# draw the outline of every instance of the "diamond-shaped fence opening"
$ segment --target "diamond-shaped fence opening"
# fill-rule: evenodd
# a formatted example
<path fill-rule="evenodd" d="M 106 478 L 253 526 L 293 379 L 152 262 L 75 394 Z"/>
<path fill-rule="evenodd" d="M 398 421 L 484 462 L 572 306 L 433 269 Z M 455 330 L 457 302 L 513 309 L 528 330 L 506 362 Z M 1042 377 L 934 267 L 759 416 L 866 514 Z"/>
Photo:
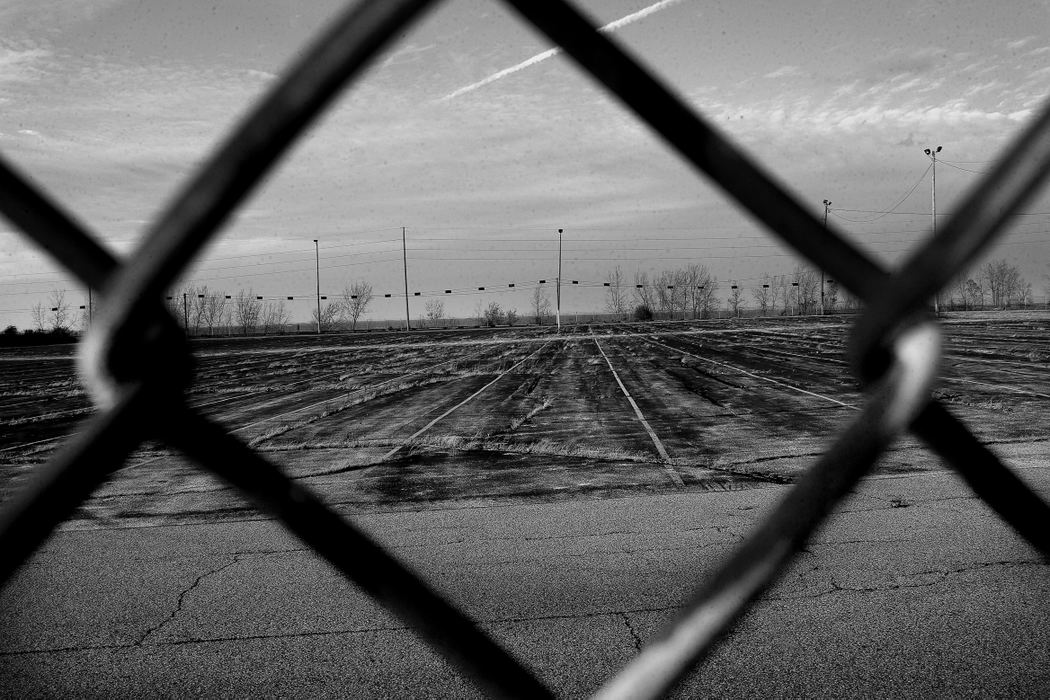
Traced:
<path fill-rule="evenodd" d="M 162 305 L 164 292 L 287 148 L 379 51 L 432 3 L 425 0 L 364 0 L 337 17 L 188 184 L 152 227 L 139 249 L 122 261 L 113 257 L 83 228 L 29 184 L 12 166 L 0 160 L 0 210 L 88 287 L 106 290 L 94 323 L 80 349 L 80 371 L 100 411 L 50 460 L 38 478 L 0 513 L 0 583 L 6 580 L 59 524 L 146 439 L 162 440 L 229 482 L 278 519 L 351 580 L 398 615 L 492 695 L 549 696 L 547 689 L 469 620 L 349 523 L 224 429 L 187 407 L 184 394 L 190 375 L 186 339 Z M 720 633 L 768 586 L 814 530 L 897 436 L 910 429 L 955 468 L 979 496 L 1044 555 L 1050 554 L 1050 509 L 939 403 L 929 397 L 939 354 L 937 326 L 924 313 L 926 302 L 997 237 L 1008 217 L 1033 195 L 1050 170 L 1050 109 L 1038 116 L 940 230 L 897 271 L 889 272 L 806 211 L 801 204 L 564 0 L 505 0 L 515 11 L 554 41 L 680 155 L 785 241 L 868 304 L 851 337 L 850 352 L 856 371 L 869 388 L 866 407 L 684 610 L 676 622 L 598 692 L 601 697 L 653 697 L 662 694 L 710 650 Z"/>

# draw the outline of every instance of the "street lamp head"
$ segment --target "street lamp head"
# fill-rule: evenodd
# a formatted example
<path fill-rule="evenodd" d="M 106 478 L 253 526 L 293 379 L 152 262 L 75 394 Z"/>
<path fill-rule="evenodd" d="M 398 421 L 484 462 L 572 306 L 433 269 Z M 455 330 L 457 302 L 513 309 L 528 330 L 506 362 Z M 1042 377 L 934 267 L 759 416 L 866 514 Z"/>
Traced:
<path fill-rule="evenodd" d="M 558 231 L 559 234 L 562 234 L 563 230 L 562 228 L 559 228 Z"/>
<path fill-rule="evenodd" d="M 924 153 L 927 155 L 931 155 L 931 151 L 929 148 L 925 148 L 927 149 L 924 149 Z"/>
<path fill-rule="evenodd" d="M 936 152 L 940 152 L 942 150 L 942 146 L 937 146 L 936 151 Z"/>

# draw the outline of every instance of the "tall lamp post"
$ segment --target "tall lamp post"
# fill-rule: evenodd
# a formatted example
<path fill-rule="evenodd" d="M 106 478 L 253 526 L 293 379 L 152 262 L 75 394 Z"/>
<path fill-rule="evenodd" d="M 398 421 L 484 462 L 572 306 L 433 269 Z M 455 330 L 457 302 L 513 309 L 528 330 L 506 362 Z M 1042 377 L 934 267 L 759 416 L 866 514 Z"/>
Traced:
<path fill-rule="evenodd" d="M 558 332 L 560 333 L 561 329 L 560 310 L 560 294 L 562 271 L 562 237 L 563 229 L 559 228 L 558 231 L 559 240 L 558 253 L 558 273 L 556 281 L 556 315 Z"/>
<path fill-rule="evenodd" d="M 316 290 L 316 303 L 317 325 L 317 333 L 321 334 L 321 310 L 320 303 L 321 299 L 319 281 L 319 252 L 318 239 L 313 239 L 315 246 L 315 268 Z"/>
<path fill-rule="evenodd" d="M 825 273 L 822 267 L 821 270 L 820 293 L 820 315 L 825 315 Z M 824 209 L 824 214 L 823 223 L 825 230 L 827 227 L 827 221 L 828 215 L 832 202 L 827 199 L 823 199 Z"/>
<path fill-rule="evenodd" d="M 942 146 L 938 145 L 935 149 L 928 148 L 924 149 L 924 153 L 931 158 L 932 162 L 931 208 L 932 214 L 932 235 L 936 237 L 936 227 L 937 223 L 936 216 L 936 155 L 942 150 Z M 939 290 L 934 296 L 934 310 L 935 314 L 939 314 Z"/>

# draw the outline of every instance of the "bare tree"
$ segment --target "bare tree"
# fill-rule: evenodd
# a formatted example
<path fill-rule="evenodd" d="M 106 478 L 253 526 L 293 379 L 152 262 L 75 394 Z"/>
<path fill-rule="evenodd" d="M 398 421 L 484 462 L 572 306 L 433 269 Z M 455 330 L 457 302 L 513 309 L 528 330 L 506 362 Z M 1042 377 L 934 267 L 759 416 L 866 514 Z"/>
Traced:
<path fill-rule="evenodd" d="M 494 327 L 500 325 L 504 322 L 504 315 L 503 311 L 498 303 L 493 301 L 489 303 L 483 312 L 483 316 L 484 324 L 490 327 Z"/>
<path fill-rule="evenodd" d="M 686 273 L 685 280 L 687 301 L 694 318 L 709 318 L 714 311 L 716 302 L 715 297 L 718 291 L 718 279 L 712 276 L 707 267 L 695 262 L 686 267 Z"/>
<path fill-rule="evenodd" d="M 651 312 L 656 310 L 659 306 L 654 283 L 650 282 L 648 274 L 644 272 L 639 272 L 635 274 L 635 285 L 634 294 L 637 306 L 643 306 Z"/>
<path fill-rule="evenodd" d="M 771 276 L 765 275 L 762 283 L 769 284 L 770 300 L 770 310 L 772 314 L 777 314 L 778 305 L 782 309 L 781 313 L 786 315 L 787 311 L 786 306 L 787 289 L 782 276 Z"/>
<path fill-rule="evenodd" d="M 65 290 L 53 290 L 49 296 L 49 320 L 52 331 L 66 331 L 70 330 L 71 322 L 71 307 L 65 298 L 66 294 Z"/>
<path fill-rule="evenodd" d="M 226 295 L 220 291 L 216 293 L 207 293 L 202 301 L 202 318 L 204 325 L 207 325 L 209 335 L 213 335 L 216 326 L 221 326 L 227 312 Z"/>
<path fill-rule="evenodd" d="M 342 317 L 350 322 L 351 330 L 356 330 L 357 323 L 366 312 L 368 307 L 374 296 L 372 286 L 369 282 L 360 281 L 344 287 L 340 297 L 339 304 Z"/>
<path fill-rule="evenodd" d="M 800 314 L 811 314 L 817 310 L 819 297 L 819 284 L 817 272 L 798 264 L 792 274 L 792 282 L 798 285 L 796 293 Z"/>
<path fill-rule="evenodd" d="M 504 316 L 505 321 L 508 326 L 514 326 L 517 322 L 519 317 L 516 309 L 506 309 Z"/>
<path fill-rule="evenodd" d="M 626 279 L 621 266 L 617 266 L 607 277 L 606 282 L 608 286 L 606 293 L 606 309 L 609 313 L 618 315 L 622 318 L 629 310 L 629 299 L 627 289 Z"/>
<path fill-rule="evenodd" d="M 1031 285 L 1023 277 L 1019 268 L 1009 263 L 1004 259 L 987 262 L 981 271 L 981 276 L 992 305 L 998 307 L 1004 307 L 1013 304 L 1025 304 L 1031 295 Z"/>
<path fill-rule="evenodd" d="M 188 319 L 189 327 L 194 335 L 199 334 L 202 327 L 206 325 L 207 311 L 207 299 L 210 295 L 207 285 L 200 285 L 202 286 L 190 287 L 187 292 L 188 298 Z"/>
<path fill-rule="evenodd" d="M 533 314 L 536 325 L 542 325 L 545 318 L 549 317 L 551 310 L 551 303 L 544 289 L 541 285 L 537 285 L 534 289 L 531 300 L 531 310 Z"/>
<path fill-rule="evenodd" d="M 735 317 L 739 315 L 739 311 L 742 304 L 742 294 L 739 285 L 734 283 L 731 287 L 730 293 L 727 302 L 727 307 L 731 314 Z"/>
<path fill-rule="evenodd" d="M 242 289 L 237 294 L 234 301 L 233 308 L 234 317 L 242 333 L 246 335 L 255 329 L 261 314 L 262 306 L 251 290 L 246 291 Z"/>
<path fill-rule="evenodd" d="M 760 284 L 751 290 L 755 302 L 759 309 L 760 315 L 764 316 L 768 315 L 770 307 L 770 301 L 772 297 L 771 286 L 768 275 L 766 275 Z"/>
<path fill-rule="evenodd" d="M 672 317 L 679 307 L 678 298 L 681 294 L 677 284 L 677 276 L 673 270 L 664 270 L 654 276 L 653 280 L 654 292 L 657 304 L 657 309 L 661 312 L 667 314 Z"/>
<path fill-rule="evenodd" d="M 694 318 L 710 316 L 715 304 L 714 300 L 718 287 L 717 279 L 712 277 L 706 266 L 698 264 L 692 264 L 685 267 L 680 280 L 683 290 L 683 302 Z"/>
<path fill-rule="evenodd" d="M 285 325 L 289 322 L 289 315 L 285 307 L 284 300 L 279 300 L 275 302 L 267 302 L 263 307 L 261 314 L 261 325 L 263 326 L 264 332 L 269 333 L 282 330 Z"/>
<path fill-rule="evenodd" d="M 444 319 L 445 315 L 444 302 L 440 299 L 435 298 L 427 301 L 425 305 L 425 319 L 431 323 L 434 323 Z"/>
<path fill-rule="evenodd" d="M 48 321 L 48 307 L 45 307 L 42 302 L 39 302 L 31 308 L 31 315 L 35 329 L 38 331 L 44 331 Z"/>
<path fill-rule="evenodd" d="M 336 322 L 339 318 L 342 311 L 342 305 L 338 301 L 334 302 L 329 302 L 321 306 L 320 311 L 320 322 L 319 324 L 321 332 L 331 330 Z M 311 319 L 315 326 L 318 325 L 318 309 L 314 307 L 311 312 Z"/>

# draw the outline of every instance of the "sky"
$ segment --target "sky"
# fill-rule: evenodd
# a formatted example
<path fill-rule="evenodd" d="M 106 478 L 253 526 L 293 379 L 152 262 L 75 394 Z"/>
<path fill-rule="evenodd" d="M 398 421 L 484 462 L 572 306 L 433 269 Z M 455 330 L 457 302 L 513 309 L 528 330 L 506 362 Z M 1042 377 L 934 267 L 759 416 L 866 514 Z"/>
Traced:
<path fill-rule="evenodd" d="M 745 289 L 794 268 L 799 259 L 667 148 L 548 41 L 497 1 L 449 0 L 407 29 L 289 152 L 179 283 L 232 294 L 242 290 L 287 301 L 293 320 L 308 321 L 315 291 L 315 238 L 322 294 L 333 296 L 353 281 L 369 281 L 377 294 L 368 318 L 403 318 L 402 226 L 405 230 L 411 315 L 418 318 L 427 299 L 442 299 L 448 315 L 468 316 L 481 302 L 527 311 L 532 286 L 557 275 L 558 228 L 563 228 L 563 280 L 582 282 L 563 290 L 563 311 L 600 310 L 603 281 L 616 265 L 628 275 L 702 263 L 719 279 L 723 299 L 734 281 Z M 1050 2 L 803 1 L 587 0 L 578 5 L 709 121 L 753 156 L 818 215 L 831 199 L 830 224 L 887 264 L 898 261 L 930 232 L 931 182 L 925 147 L 943 145 L 936 171 L 939 222 L 1050 97 Z M 180 0 L 0 0 L 0 155 L 60 202 L 113 250 L 126 255 L 176 191 L 343 4 L 326 0 Z M 29 308 L 61 289 L 73 304 L 83 304 L 84 289 L 0 218 L 0 325 L 30 326 Z M 1050 199 L 1045 193 L 1027 207 L 992 254 L 1019 266 L 1042 299 L 1050 255 Z"/>

